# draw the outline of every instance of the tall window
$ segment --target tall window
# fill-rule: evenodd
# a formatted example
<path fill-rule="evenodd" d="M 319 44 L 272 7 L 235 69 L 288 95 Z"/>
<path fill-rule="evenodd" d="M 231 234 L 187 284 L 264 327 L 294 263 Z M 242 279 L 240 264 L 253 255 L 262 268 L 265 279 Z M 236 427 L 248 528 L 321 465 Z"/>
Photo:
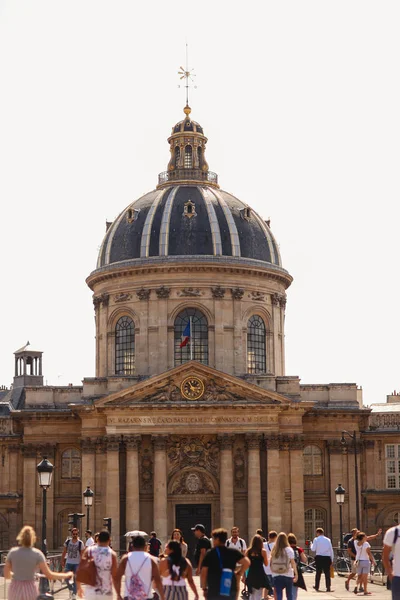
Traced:
<path fill-rule="evenodd" d="M 175 166 L 177 169 L 179 165 L 180 153 L 180 148 L 177 146 L 175 149 Z"/>
<path fill-rule="evenodd" d="M 199 168 L 202 168 L 202 148 L 200 147 L 197 148 L 198 164 Z"/>
<path fill-rule="evenodd" d="M 63 452 L 62 457 L 62 462 L 61 475 L 63 479 L 76 479 L 81 477 L 81 456 L 79 450 L 72 448 L 74 449 L 69 449 Z"/>
<path fill-rule="evenodd" d="M 303 461 L 304 475 L 322 475 L 322 453 L 321 449 L 317 446 L 313 445 L 309 445 L 304 448 L 303 455 Z"/>
<path fill-rule="evenodd" d="M 253 374 L 266 373 L 266 328 L 263 319 L 258 315 L 254 315 L 248 320 L 247 331 L 247 368 L 248 372 Z"/>
<path fill-rule="evenodd" d="M 135 339 L 134 322 L 130 317 L 124 316 L 119 319 L 116 325 L 115 332 L 115 374 L 120 375 L 133 375 L 135 372 Z"/>
<path fill-rule="evenodd" d="M 186 308 L 176 317 L 174 327 L 174 350 L 175 366 L 180 365 L 192 359 L 200 362 L 204 364 L 208 364 L 208 323 L 206 318 L 202 312 L 194 308 Z M 190 338 L 185 345 L 185 338 L 184 333 L 189 322 L 191 323 L 191 333 Z"/>
<path fill-rule="evenodd" d="M 186 168 L 192 168 L 192 146 L 188 145 L 185 147 L 184 166 Z"/>
<path fill-rule="evenodd" d="M 386 450 L 386 484 L 387 488 L 392 489 L 396 489 L 400 488 L 400 444 L 388 444 L 385 446 Z"/>
<path fill-rule="evenodd" d="M 308 540 L 314 540 L 316 528 L 320 527 L 325 529 L 325 511 L 321 509 L 312 508 L 305 511 L 305 538 Z"/>

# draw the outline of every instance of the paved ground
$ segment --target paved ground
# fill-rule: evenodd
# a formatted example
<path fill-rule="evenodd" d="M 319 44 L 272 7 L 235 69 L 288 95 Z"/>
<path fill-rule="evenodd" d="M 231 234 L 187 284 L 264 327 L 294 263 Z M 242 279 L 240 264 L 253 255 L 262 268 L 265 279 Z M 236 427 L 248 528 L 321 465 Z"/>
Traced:
<path fill-rule="evenodd" d="M 335 577 L 333 581 L 333 592 L 329 593 L 321 591 L 316 593 L 312 588 L 314 581 L 314 575 L 304 574 L 308 591 L 299 590 L 298 600 L 352 600 L 356 596 L 351 592 L 347 592 L 344 585 L 345 577 Z M 391 600 L 391 595 L 384 586 L 376 584 L 370 584 L 369 589 L 372 593 L 372 597 L 378 600 Z M 0 577 L 0 600 L 5 600 L 7 597 L 4 585 L 4 579 Z M 69 592 L 64 590 L 54 596 L 56 600 L 67 600 L 69 597 Z M 189 590 L 189 600 L 194 600 L 194 594 Z M 199 589 L 199 578 L 195 577 L 196 584 Z M 362 594 L 357 596 L 360 600 L 365 597 Z M 322 576 L 321 584 L 324 581 Z M 355 588 L 352 585 L 350 589 Z M 202 594 L 199 599 L 202 600 Z M 59 584 L 56 584 L 58 589 Z"/>

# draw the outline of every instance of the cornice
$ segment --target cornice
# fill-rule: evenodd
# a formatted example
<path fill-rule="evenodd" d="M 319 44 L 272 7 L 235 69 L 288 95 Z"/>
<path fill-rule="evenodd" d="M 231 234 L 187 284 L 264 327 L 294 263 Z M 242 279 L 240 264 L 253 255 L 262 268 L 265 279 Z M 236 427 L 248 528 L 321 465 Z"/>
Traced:
<path fill-rule="evenodd" d="M 288 288 L 293 280 L 292 276 L 284 269 L 275 265 L 252 259 L 222 256 L 198 256 L 151 257 L 117 262 L 94 270 L 85 281 L 92 291 L 95 285 L 103 281 L 123 277 L 128 277 L 152 274 L 163 274 L 194 272 L 225 272 L 237 275 L 249 274 L 278 281 Z"/>

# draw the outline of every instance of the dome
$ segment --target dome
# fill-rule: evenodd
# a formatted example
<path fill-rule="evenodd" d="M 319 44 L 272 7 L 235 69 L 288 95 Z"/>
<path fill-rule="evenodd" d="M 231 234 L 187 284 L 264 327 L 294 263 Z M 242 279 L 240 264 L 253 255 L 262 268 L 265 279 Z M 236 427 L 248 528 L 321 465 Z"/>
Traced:
<path fill-rule="evenodd" d="M 162 257 L 181 257 L 187 260 L 191 257 L 214 257 L 222 259 L 225 257 L 261 261 L 281 268 L 281 262 L 278 246 L 267 223 L 253 210 L 234 196 L 211 185 L 170 185 L 155 190 L 143 196 L 123 210 L 117 218 L 108 228 L 100 250 L 97 266 L 99 268 L 124 261 Z"/>

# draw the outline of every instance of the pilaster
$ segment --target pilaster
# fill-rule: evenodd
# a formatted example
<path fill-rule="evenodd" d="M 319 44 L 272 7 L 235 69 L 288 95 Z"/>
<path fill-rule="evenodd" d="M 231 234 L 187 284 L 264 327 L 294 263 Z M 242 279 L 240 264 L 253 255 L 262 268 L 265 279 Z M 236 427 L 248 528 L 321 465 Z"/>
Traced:
<path fill-rule="evenodd" d="M 106 503 L 107 517 L 112 517 L 112 532 L 113 548 L 118 552 L 120 548 L 120 497 L 119 474 L 119 454 L 120 438 L 111 436 L 106 438 L 107 456 L 107 468 L 106 491 Z"/>
<path fill-rule="evenodd" d="M 126 524 L 127 530 L 139 529 L 140 521 L 140 514 L 139 491 L 140 487 L 139 478 L 139 452 L 141 437 L 139 436 L 129 436 L 124 439 L 126 446 Z"/>
<path fill-rule="evenodd" d="M 167 461 L 166 448 L 167 436 L 153 436 L 154 458 L 154 502 L 153 500 L 154 513 L 153 517 L 154 529 L 164 545 L 168 537 L 167 520 Z"/>
<path fill-rule="evenodd" d="M 220 435 L 218 439 L 220 446 L 220 526 L 226 528 L 229 533 L 234 524 L 234 495 L 233 472 L 233 461 L 232 448 L 234 437 L 231 435 Z"/>
<path fill-rule="evenodd" d="M 248 538 L 250 539 L 255 533 L 257 529 L 261 527 L 262 523 L 261 496 L 261 483 L 260 460 L 260 446 L 261 436 L 256 433 L 248 433 L 246 437 L 248 457 Z"/>

